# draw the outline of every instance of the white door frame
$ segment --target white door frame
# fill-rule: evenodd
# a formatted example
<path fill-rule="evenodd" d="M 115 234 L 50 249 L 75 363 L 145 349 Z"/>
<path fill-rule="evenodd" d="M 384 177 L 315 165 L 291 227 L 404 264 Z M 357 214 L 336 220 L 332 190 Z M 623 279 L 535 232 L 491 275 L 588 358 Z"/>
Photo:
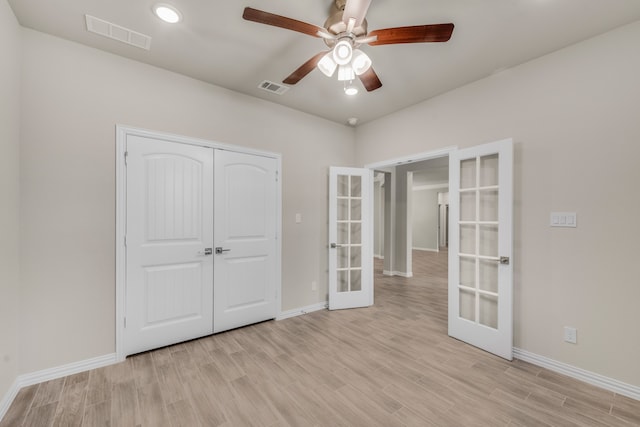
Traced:
<path fill-rule="evenodd" d="M 450 146 L 441 149 L 395 158 L 379 162 L 367 164 L 363 167 L 373 170 L 382 170 L 393 167 L 447 156 L 452 152 L 459 148 L 456 146 Z M 392 196 L 390 224 L 391 223 L 390 253 L 384 255 L 393 257 L 395 249 L 395 229 L 396 225 L 395 208 L 395 186 L 396 178 L 395 173 L 391 172 L 391 181 L 387 184 L 392 186 L 391 188 Z M 411 271 L 411 239 L 407 238 L 407 266 L 406 271 Z M 391 264 L 392 270 L 384 273 L 387 275 L 398 275 L 395 269 L 394 258 Z M 373 193 L 373 188 L 370 189 Z M 372 228 L 371 233 L 374 233 Z"/>
<path fill-rule="evenodd" d="M 268 157 L 276 159 L 278 174 L 281 178 L 282 159 L 280 154 L 252 149 L 228 144 L 142 129 L 121 125 L 116 125 L 116 234 L 115 238 L 116 256 L 116 301 L 115 318 L 116 358 L 118 362 L 123 361 L 126 357 L 124 349 L 124 320 L 126 312 L 126 250 L 125 246 L 126 226 L 126 146 L 127 136 L 132 135 L 151 138 L 170 142 L 194 145 Z M 282 291 L 281 293 L 282 281 L 281 261 L 282 247 L 282 179 L 278 179 L 277 189 L 277 201 L 276 235 L 277 245 L 276 252 L 277 314 L 280 315 L 281 311 Z"/>

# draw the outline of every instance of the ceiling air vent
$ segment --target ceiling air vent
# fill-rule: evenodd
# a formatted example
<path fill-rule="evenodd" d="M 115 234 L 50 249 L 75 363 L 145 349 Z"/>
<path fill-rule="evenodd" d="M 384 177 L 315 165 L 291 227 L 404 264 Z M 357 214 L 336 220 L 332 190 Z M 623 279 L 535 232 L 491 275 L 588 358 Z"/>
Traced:
<path fill-rule="evenodd" d="M 263 90 L 280 95 L 284 94 L 285 92 L 289 90 L 289 87 L 266 80 L 265 80 L 259 84 L 258 87 Z"/>
<path fill-rule="evenodd" d="M 114 40 L 143 49 L 148 50 L 150 49 L 151 37 L 120 26 L 89 15 L 85 15 L 86 19 L 87 30 L 89 31 Z"/>

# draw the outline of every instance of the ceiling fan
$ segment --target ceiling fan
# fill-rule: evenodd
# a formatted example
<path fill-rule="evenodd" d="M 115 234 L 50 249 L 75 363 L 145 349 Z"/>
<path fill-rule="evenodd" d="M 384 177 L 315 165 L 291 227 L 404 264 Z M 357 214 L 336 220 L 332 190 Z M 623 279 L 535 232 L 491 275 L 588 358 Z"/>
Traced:
<path fill-rule="evenodd" d="M 372 0 L 334 0 L 329 17 L 323 27 L 248 7 L 244 9 L 243 18 L 246 20 L 287 29 L 323 39 L 330 50 L 317 53 L 282 81 L 286 84 L 293 85 L 297 83 L 316 67 L 330 78 L 338 69 L 338 80 L 345 82 L 345 92 L 349 93 L 347 83 L 358 77 L 368 92 L 381 88 L 382 83 L 371 66 L 372 60 L 358 48 L 365 43 L 371 46 L 391 44 L 434 42 L 445 42 L 449 40 L 455 27 L 453 23 L 399 27 L 368 31 L 365 17 Z"/>

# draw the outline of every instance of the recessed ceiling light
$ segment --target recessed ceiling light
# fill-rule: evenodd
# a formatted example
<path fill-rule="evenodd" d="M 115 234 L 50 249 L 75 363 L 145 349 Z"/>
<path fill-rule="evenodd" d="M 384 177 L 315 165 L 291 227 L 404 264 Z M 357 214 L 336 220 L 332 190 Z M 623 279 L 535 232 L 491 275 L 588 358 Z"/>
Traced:
<path fill-rule="evenodd" d="M 170 5 L 160 3 L 153 6 L 153 10 L 154 14 L 162 20 L 168 23 L 176 23 L 181 21 L 182 17 L 181 13 L 177 9 Z"/>
<path fill-rule="evenodd" d="M 358 122 L 358 118 L 354 117 L 352 117 L 348 119 L 347 122 L 350 126 L 356 126 L 356 125 Z"/>

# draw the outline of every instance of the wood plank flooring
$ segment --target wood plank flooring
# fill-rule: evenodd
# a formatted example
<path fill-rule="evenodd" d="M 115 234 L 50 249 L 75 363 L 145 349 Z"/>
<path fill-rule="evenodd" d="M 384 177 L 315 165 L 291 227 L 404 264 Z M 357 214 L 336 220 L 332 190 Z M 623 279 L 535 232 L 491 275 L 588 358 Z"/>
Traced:
<path fill-rule="evenodd" d="M 640 425 L 640 402 L 617 395 L 520 361 L 508 362 L 446 336 L 447 318 L 446 252 L 434 253 L 415 251 L 414 256 L 414 278 L 382 277 L 380 262 L 376 262 L 375 307 L 334 312 L 322 311 L 277 322 L 271 321 L 134 356 L 122 363 L 24 388 L 19 393 L 0 426 L 161 426 L 577 426 L 621 426 Z"/>

